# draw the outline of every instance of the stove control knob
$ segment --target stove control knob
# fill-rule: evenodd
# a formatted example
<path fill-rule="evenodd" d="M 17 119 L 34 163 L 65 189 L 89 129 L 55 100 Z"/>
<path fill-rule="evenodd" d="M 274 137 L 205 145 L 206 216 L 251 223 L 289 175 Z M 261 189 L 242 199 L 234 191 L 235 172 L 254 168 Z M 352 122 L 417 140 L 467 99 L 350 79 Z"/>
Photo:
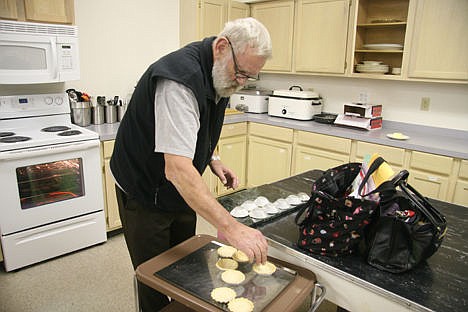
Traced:
<path fill-rule="evenodd" d="M 62 97 L 59 97 L 55 98 L 55 103 L 58 105 L 62 105 L 63 103 L 63 98 Z"/>
<path fill-rule="evenodd" d="M 48 105 L 54 104 L 53 103 L 53 98 L 49 96 L 47 96 L 44 98 L 44 102 Z"/>
<path fill-rule="evenodd" d="M 284 107 L 281 112 L 282 112 L 283 116 L 284 115 L 288 112 L 287 111 Z"/>

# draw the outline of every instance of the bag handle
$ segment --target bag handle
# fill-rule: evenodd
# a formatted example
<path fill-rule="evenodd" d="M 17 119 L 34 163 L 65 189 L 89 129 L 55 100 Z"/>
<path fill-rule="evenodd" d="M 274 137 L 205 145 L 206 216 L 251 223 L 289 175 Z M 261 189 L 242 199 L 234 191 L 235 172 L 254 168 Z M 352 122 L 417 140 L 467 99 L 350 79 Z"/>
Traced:
<path fill-rule="evenodd" d="M 444 231 L 441 227 L 446 224 L 446 220 L 444 216 L 428 202 L 426 198 L 423 196 L 415 189 L 409 184 L 408 184 L 406 180 L 409 174 L 407 170 L 403 170 L 391 181 L 395 186 L 399 186 L 400 188 L 416 206 L 421 212 L 436 228 L 440 232 Z"/>

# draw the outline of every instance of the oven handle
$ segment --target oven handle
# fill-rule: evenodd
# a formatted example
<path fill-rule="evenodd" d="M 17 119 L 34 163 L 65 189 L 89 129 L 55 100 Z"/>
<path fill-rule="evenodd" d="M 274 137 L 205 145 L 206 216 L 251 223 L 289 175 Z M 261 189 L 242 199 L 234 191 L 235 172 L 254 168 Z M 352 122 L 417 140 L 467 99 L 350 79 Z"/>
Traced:
<path fill-rule="evenodd" d="M 46 146 L 9 151 L 4 152 L 0 153 L 0 160 L 6 160 L 23 159 L 26 157 L 34 157 L 38 156 L 49 155 L 66 152 L 77 151 L 81 151 L 93 148 L 99 146 L 99 140 L 89 140 L 91 141 L 86 141 Z"/>

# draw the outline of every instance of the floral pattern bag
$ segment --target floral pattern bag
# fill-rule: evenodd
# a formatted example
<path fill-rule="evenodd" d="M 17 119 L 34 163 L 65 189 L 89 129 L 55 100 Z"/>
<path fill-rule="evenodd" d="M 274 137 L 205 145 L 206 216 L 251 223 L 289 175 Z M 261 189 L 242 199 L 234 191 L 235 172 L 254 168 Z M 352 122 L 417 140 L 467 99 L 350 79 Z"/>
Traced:
<path fill-rule="evenodd" d="M 377 201 L 368 199 L 369 195 L 377 193 L 377 189 L 358 198 L 348 195 L 353 191 L 352 186 L 362 167 L 362 163 L 348 163 L 325 171 L 321 177 L 314 182 L 310 198 L 297 213 L 295 221 L 299 228 L 299 238 L 297 243 L 298 247 L 310 253 L 333 256 L 343 255 L 353 253 L 360 241 L 365 228 L 371 221 L 372 216 L 378 205 Z M 372 163 L 359 187 L 359 195 L 370 177 L 384 161 L 380 156 Z M 304 214 L 304 218 L 300 220 Z"/>

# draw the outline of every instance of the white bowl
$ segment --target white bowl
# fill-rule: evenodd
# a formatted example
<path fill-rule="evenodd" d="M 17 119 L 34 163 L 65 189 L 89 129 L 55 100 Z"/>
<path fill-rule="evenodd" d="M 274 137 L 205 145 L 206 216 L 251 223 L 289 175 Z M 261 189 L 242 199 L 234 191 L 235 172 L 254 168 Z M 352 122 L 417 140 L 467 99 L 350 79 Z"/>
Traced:
<path fill-rule="evenodd" d="M 249 212 L 249 216 L 252 218 L 257 219 L 264 219 L 268 217 L 268 215 L 264 209 L 260 208 L 255 208 Z"/>
<path fill-rule="evenodd" d="M 383 62 L 381 61 L 363 61 L 361 62 L 365 65 L 379 65 Z"/>
<path fill-rule="evenodd" d="M 245 202 L 241 204 L 241 207 L 247 210 L 247 211 L 251 211 L 252 209 L 257 208 L 257 205 L 253 202 L 255 201 L 250 200 L 246 200 Z"/>
<path fill-rule="evenodd" d="M 230 214 L 236 218 L 243 218 L 248 216 L 249 214 L 249 212 L 245 208 L 238 206 L 237 206 L 231 210 Z"/>
<path fill-rule="evenodd" d="M 267 198 L 263 196 L 261 196 L 257 197 L 254 201 L 254 202 L 257 206 L 262 207 L 266 205 L 271 202 L 267 199 Z"/>
<path fill-rule="evenodd" d="M 287 200 L 288 204 L 292 205 L 296 206 L 294 205 L 299 205 L 301 203 L 301 199 L 296 195 L 290 195 L 286 197 L 286 202 Z"/>

